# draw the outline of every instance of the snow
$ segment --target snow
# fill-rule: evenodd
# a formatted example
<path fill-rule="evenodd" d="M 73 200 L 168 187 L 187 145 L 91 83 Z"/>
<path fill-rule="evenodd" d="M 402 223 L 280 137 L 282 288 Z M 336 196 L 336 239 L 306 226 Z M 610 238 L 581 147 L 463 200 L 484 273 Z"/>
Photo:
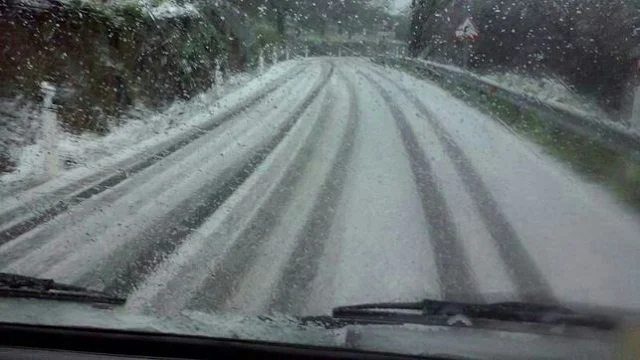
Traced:
<path fill-rule="evenodd" d="M 535 78 L 511 72 L 505 73 L 498 73 L 483 75 L 479 75 L 452 65 L 439 63 L 433 61 L 423 60 L 419 61 L 431 66 L 453 72 L 466 74 L 485 82 L 506 89 L 515 93 L 537 98 L 542 102 L 561 108 L 566 111 L 572 111 L 580 115 L 587 117 L 597 116 L 603 119 L 608 119 L 606 112 L 588 100 L 579 95 L 563 82 L 560 79 L 547 77 L 541 78 Z"/>
<path fill-rule="evenodd" d="M 141 315 L 122 308 L 104 308 L 92 304 L 28 299 L 2 298 L 0 302 L 0 319 L 7 323 L 47 326 L 104 329 L 134 332 L 158 333 L 172 335 L 201 336 L 212 338 L 246 340 L 335 347 L 344 346 L 344 329 L 329 330 L 313 324 L 303 325 L 296 319 L 284 316 L 272 316 L 268 318 L 249 317 L 230 314 L 215 314 L 190 311 L 186 311 L 179 316 L 168 317 L 157 314 L 149 315 Z"/>
<path fill-rule="evenodd" d="M 384 105 L 384 100 L 369 86 L 354 74 L 349 63 L 342 63 L 341 67 L 347 80 L 357 88 L 354 101 L 358 104 L 358 121 L 352 160 L 347 166 L 348 171 L 342 200 L 338 204 L 325 252 L 316 278 L 313 283 L 307 312 L 311 314 L 326 314 L 335 306 L 372 302 L 408 301 L 417 300 L 425 296 L 440 297 L 439 281 L 433 259 L 435 255 L 425 235 L 426 224 L 407 157 L 391 115 Z"/>
<path fill-rule="evenodd" d="M 417 134 L 419 142 L 423 149 L 428 149 L 429 158 L 433 172 L 447 201 L 452 216 L 456 219 L 457 231 L 467 255 L 467 260 L 480 289 L 486 293 L 512 293 L 516 291 L 507 276 L 507 270 L 502 262 L 494 260 L 500 257 L 485 223 L 484 223 L 474 207 L 473 200 L 467 192 L 459 190 L 464 188 L 463 181 L 433 131 L 419 114 L 419 110 L 392 84 L 383 82 L 384 87 L 396 101 L 397 106 L 404 110 L 405 115 Z"/>
<path fill-rule="evenodd" d="M 261 254 L 239 284 L 235 293 L 228 301 L 227 310 L 251 314 L 259 314 L 267 312 L 269 308 L 269 297 L 263 294 L 275 294 L 278 290 L 279 280 L 283 277 L 288 260 L 292 256 L 298 240 L 305 236 L 302 232 L 307 221 L 313 215 L 312 210 L 317 201 L 324 200 L 319 198 L 323 184 L 330 175 L 330 170 L 336 159 L 346 124 L 343 115 L 349 112 L 348 103 L 344 102 L 348 97 L 344 84 L 334 76 L 332 84 L 305 113 L 300 119 L 300 127 L 304 127 L 305 133 L 295 139 L 289 139 L 296 147 L 294 151 L 283 148 L 291 159 L 282 170 L 281 177 L 273 182 L 269 194 L 274 199 L 278 194 L 278 185 L 287 182 L 285 176 L 292 176 L 286 170 L 296 165 L 294 161 L 299 160 L 293 157 L 303 151 L 303 146 L 311 140 L 313 125 L 322 121 L 326 122 L 326 133 L 322 134 L 315 152 L 302 169 L 301 179 L 292 187 L 286 189 L 292 196 L 293 201 L 275 210 L 282 213 L 282 221 L 275 225 L 273 229 L 262 238 L 264 245 L 259 253 Z M 264 165 L 274 167 L 285 162 L 278 159 L 274 153 L 273 159 Z M 327 104 L 327 98 L 333 100 L 330 114 L 324 113 L 322 107 Z M 265 211 L 270 211 L 269 207 L 264 207 Z M 318 149 L 327 149 L 319 152 Z"/>
<path fill-rule="evenodd" d="M 53 98 L 55 94 L 55 88 L 47 82 L 43 82 L 41 86 L 44 97 L 41 114 L 42 122 L 42 134 L 41 143 L 43 146 L 44 161 L 42 167 L 45 172 L 45 176 L 50 177 L 55 176 L 58 174 L 60 166 L 60 160 L 57 147 L 59 134 L 60 130 L 57 121 L 55 111 L 52 107 L 53 103 Z"/>
<path fill-rule="evenodd" d="M 189 237 L 158 271 L 145 281 L 132 296 L 128 306 L 135 309 L 152 307 L 162 309 L 162 313 L 175 313 L 180 311 L 193 295 L 193 289 L 197 289 L 210 274 L 210 269 L 214 269 L 221 261 L 234 243 L 240 241 L 239 237 L 257 215 L 264 208 L 266 199 L 274 191 L 274 185 L 280 182 L 286 170 L 308 134 L 318 109 L 317 103 L 308 110 L 291 130 L 291 135 L 284 140 L 265 161 L 234 193 L 211 218 Z M 248 298 L 242 313 L 261 313 L 257 309 L 262 306 L 263 297 Z M 305 95 L 305 90 L 289 93 L 288 103 L 292 105 L 296 103 L 296 94 Z M 275 271 L 275 264 L 271 262 L 270 267 L 262 271 Z M 300 80 L 300 85 L 308 87 L 312 82 Z M 274 251 L 286 253 L 286 248 L 278 247 Z M 271 283 L 263 277 L 262 282 Z M 269 239 L 265 239 L 263 243 L 270 243 Z M 213 245 L 211 239 L 215 239 Z"/>
<path fill-rule="evenodd" d="M 631 138 L 640 139 L 640 127 L 636 127 L 623 121 L 614 121 L 600 108 L 589 101 L 576 94 L 558 79 L 545 78 L 541 79 L 533 79 L 510 73 L 506 74 L 481 76 L 457 67 L 426 60 L 416 60 L 433 68 L 440 69 L 454 73 L 463 74 L 476 79 L 480 82 L 500 88 L 515 94 L 519 94 L 543 104 L 559 112 L 581 119 L 587 126 L 591 125 L 600 128 L 608 129 L 615 134 L 623 135 Z M 408 59 L 412 62 L 416 59 Z"/>
<path fill-rule="evenodd" d="M 188 101 L 176 101 L 167 109 L 159 113 L 144 109 L 133 110 L 135 115 L 123 121 L 123 125 L 112 129 L 108 135 L 102 136 L 91 134 L 77 135 L 62 133 L 58 142 L 59 158 L 75 161 L 79 165 L 61 173 L 57 178 L 46 180 L 40 176 L 43 150 L 43 142 L 39 140 L 34 144 L 23 147 L 20 152 L 17 171 L 0 176 L 0 188 L 19 188 L 22 184 L 30 185 L 35 179 L 45 183 L 21 193 L 19 199 L 9 196 L 3 200 L 5 206 L 3 210 L 7 211 L 61 188 L 68 184 L 84 178 L 101 170 L 117 168 L 123 161 L 132 161 L 146 157 L 164 144 L 176 140 L 210 121 L 213 117 L 223 115 L 255 95 L 267 84 L 271 83 L 297 66 L 296 60 L 277 64 L 262 76 L 254 77 L 246 72 L 231 77 L 223 87 L 215 86 L 208 91 Z M 228 94 L 219 99 L 218 92 Z"/>
<path fill-rule="evenodd" d="M 103 7 L 115 7 L 131 5 L 139 6 L 146 10 L 151 17 L 155 19 L 161 19 L 186 16 L 191 17 L 200 17 L 201 14 L 193 4 L 189 2 L 180 4 L 173 0 L 162 0 L 161 2 L 148 0 L 111 0 L 107 3 L 97 0 L 81 0 L 81 2 L 90 6 Z M 60 3 L 74 5 L 72 0 L 18 0 L 19 3 L 30 8 L 35 9 L 47 10 L 55 6 Z"/>
<path fill-rule="evenodd" d="M 160 127 L 164 132 L 133 145 L 130 153 L 111 156 L 102 161 L 145 153 L 143 143 L 159 144 L 243 104 L 250 95 L 270 89 L 263 79 L 288 79 L 255 105 L 148 168 L 0 247 L 0 270 L 47 277 L 101 289 L 137 263 L 155 255 L 161 241 L 152 232 L 183 225 L 177 218 L 184 204 L 209 198 L 271 141 L 292 116 L 301 116 L 282 140 L 218 208 L 179 240 L 176 247 L 162 257 L 157 266 L 146 268 L 129 293 L 126 311 L 206 317 L 192 309 L 259 315 L 279 310 L 274 304 L 286 303 L 293 314 L 328 314 L 334 306 L 366 302 L 443 298 L 448 279 L 439 278 L 443 254 L 436 252 L 432 229 L 440 223 L 429 215 L 428 205 L 442 207 L 436 217 L 448 218 L 456 227 L 454 258 L 444 259 L 452 268 L 462 264 L 468 267 L 469 281 L 487 301 L 496 292 L 518 299 L 524 285 L 514 275 L 513 255 L 501 253 L 498 241 L 520 241 L 560 301 L 639 308 L 640 248 L 637 243 L 640 226 L 637 214 L 629 211 L 598 185 L 586 183 L 557 161 L 434 84 L 391 69 L 374 66 L 365 60 L 320 58 L 281 64 L 211 106 L 197 105 L 185 111 L 183 126 Z M 469 175 L 460 170 L 442 138 L 449 138 L 464 154 L 516 235 L 510 239 L 493 239 L 496 224 L 486 220 L 486 209 L 469 186 Z M 428 190 L 417 180 L 411 163 L 415 158 L 398 127 L 402 117 L 415 133 L 414 150 L 424 152 L 433 181 Z M 82 166 L 30 191 L 31 198 L 47 192 L 88 168 Z M 318 206 L 327 220 L 317 232 L 303 230 Z M 296 268 L 293 283 L 285 282 L 298 248 L 302 246 L 304 263 Z M 335 66 L 334 74 L 316 98 L 309 97 L 325 77 L 331 64 Z M 447 136 L 440 136 L 412 97 L 429 111 Z M 336 164 L 344 162 L 344 181 L 332 175 Z M 232 276 L 219 269 L 231 263 Z M 22 195 L 6 203 L 21 205 Z M 304 112 L 296 113 L 306 101 L 311 101 Z M 352 139 L 350 133 L 351 120 L 357 125 Z M 420 201 L 425 192 L 431 195 L 424 204 Z M 299 274 L 307 283 L 295 284 Z M 432 195 L 442 194 L 445 205 Z M 342 150 L 345 143 L 351 144 L 351 151 Z"/>
<path fill-rule="evenodd" d="M 113 191 L 107 191 L 84 203 L 73 212 L 68 213 L 36 231 L 31 232 L 8 244 L 3 251 L 8 252 L 24 243 L 32 243 L 44 234 L 54 232 L 56 236 L 48 239 L 46 245 L 22 256 L 20 260 L 6 265 L 5 269 L 25 274 L 40 275 L 48 278 L 63 279 L 68 282 L 76 281 L 90 269 L 98 272 L 110 255 L 126 243 L 131 241 L 186 199 L 191 197 L 214 179 L 220 178 L 240 165 L 262 144 L 268 140 L 277 127 L 273 125 L 285 120 L 277 114 L 262 120 L 260 111 L 256 111 L 226 126 L 222 126 L 173 155 L 161 164 L 156 164 L 139 176 L 128 180 L 117 189 L 118 193 L 130 191 L 129 195 L 108 200 Z M 293 82 L 293 87 L 281 89 L 273 93 L 278 102 L 290 97 L 290 93 L 305 94 L 306 82 Z M 102 289 L 103 284 L 93 283 L 84 285 Z M 272 107 L 267 100 L 267 109 Z M 314 76 L 311 70 L 307 76 Z M 93 240 L 87 243 L 87 236 Z"/>
<path fill-rule="evenodd" d="M 558 106 L 562 106 L 567 109 L 573 109 L 578 110 L 587 116 L 591 116 L 595 115 L 605 119 L 608 118 L 604 110 L 593 104 L 594 102 L 583 98 L 577 94 L 568 86 L 560 80 L 548 77 L 540 78 L 535 78 L 514 73 L 510 73 L 498 74 L 496 73 L 483 76 L 482 78 L 493 81 L 514 92 L 527 95 L 534 96 L 544 102 L 552 103 Z"/>
<path fill-rule="evenodd" d="M 172 1 L 165 1 L 158 6 L 150 9 L 150 12 L 153 17 L 162 19 L 163 18 L 177 17 L 184 16 L 199 17 L 200 14 L 193 4 L 187 3 L 179 5 Z"/>
<path fill-rule="evenodd" d="M 637 242 L 640 226 L 638 214 L 621 205 L 611 194 L 595 185 L 587 183 L 558 162 L 543 153 L 536 147 L 516 137 L 488 117 L 473 109 L 432 83 L 416 79 L 404 73 L 389 69 L 384 69 L 388 76 L 414 94 L 436 115 L 438 120 L 473 163 L 506 216 L 522 239 L 524 245 L 560 299 L 573 302 L 640 308 L 640 266 L 637 261 L 640 256 L 640 247 Z M 502 261 L 496 258 L 492 263 Z"/>
<path fill-rule="evenodd" d="M 528 330 L 520 331 L 408 324 L 362 325 L 347 325 L 338 329 L 327 329 L 320 324 L 304 323 L 293 317 L 274 314 L 259 317 L 192 311 L 168 318 L 158 314 L 140 315 L 121 308 L 103 308 L 91 304 L 33 299 L 2 298 L 0 302 L 0 318 L 4 323 L 77 328 L 84 329 L 118 330 L 124 332 L 143 332 L 153 334 L 196 336 L 232 341 L 250 341 L 330 348 L 351 352 L 360 350 L 365 352 L 453 358 L 528 359 L 550 358 L 609 359 L 620 353 L 617 338 L 606 332 L 584 332 L 579 336 L 568 336 L 536 333 Z"/>
<path fill-rule="evenodd" d="M 151 138 L 158 140 L 173 129 L 188 126 L 185 122 L 208 111 L 207 107 L 217 100 L 216 88 L 213 88 L 189 101 L 177 101 L 165 110 L 161 112 L 154 111 L 141 107 L 132 110 L 123 118 L 118 121 L 124 125 L 113 127 L 107 136 L 102 136 L 90 133 L 79 135 L 64 133 L 58 144 L 61 158 L 70 160 L 81 166 L 89 166 L 101 160 L 118 154 L 122 151 Z M 4 175 L 0 180 L 7 183 L 33 176 L 39 170 L 31 166 L 33 154 L 41 151 L 42 144 L 39 142 L 33 145 L 26 146 L 20 158 L 18 170 L 11 174 Z M 244 73 L 233 76 L 225 86 L 225 90 L 231 90 L 238 87 L 252 78 L 249 74 Z"/>
<path fill-rule="evenodd" d="M 19 159 L 20 151 L 17 151 L 32 142 L 35 142 L 40 124 L 39 118 L 40 106 L 18 97 L 12 99 L 4 98 L 0 98 L 0 151 L 16 163 Z"/>

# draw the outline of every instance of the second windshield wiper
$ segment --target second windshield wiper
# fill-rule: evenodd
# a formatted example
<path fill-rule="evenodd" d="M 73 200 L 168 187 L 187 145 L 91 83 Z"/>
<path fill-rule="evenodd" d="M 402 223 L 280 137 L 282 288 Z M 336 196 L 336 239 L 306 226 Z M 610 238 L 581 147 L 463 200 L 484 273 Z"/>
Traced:
<path fill-rule="evenodd" d="M 468 326 L 475 320 L 491 320 L 509 322 L 578 326 L 606 329 L 616 328 L 617 321 L 610 317 L 578 312 L 561 306 L 514 302 L 507 302 L 480 304 L 445 301 L 427 299 L 419 302 L 401 303 L 386 303 L 366 304 L 333 308 L 332 317 L 337 320 L 345 320 L 368 321 L 384 323 L 433 323 L 434 318 L 448 319 L 442 324 L 451 325 L 459 324 Z"/>
<path fill-rule="evenodd" d="M 44 299 L 73 301 L 121 305 L 125 303 L 126 299 L 121 298 L 97 291 L 90 290 L 77 286 L 62 284 L 56 282 L 50 279 L 42 279 L 14 274 L 0 273 L 0 297 L 39 298 Z"/>

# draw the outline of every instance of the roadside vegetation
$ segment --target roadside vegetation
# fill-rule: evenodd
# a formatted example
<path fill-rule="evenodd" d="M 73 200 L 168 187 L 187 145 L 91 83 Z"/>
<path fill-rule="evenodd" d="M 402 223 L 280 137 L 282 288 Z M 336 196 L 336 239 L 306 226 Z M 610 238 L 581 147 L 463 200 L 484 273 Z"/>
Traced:
<path fill-rule="evenodd" d="M 122 123 L 128 111 L 142 108 L 160 112 L 176 100 L 188 100 L 212 87 L 218 81 L 227 77 L 230 73 L 251 71 L 259 65 L 261 55 L 267 65 L 276 57 L 279 61 L 289 56 L 330 54 L 339 47 L 327 40 L 331 38 L 348 39 L 391 29 L 392 25 L 388 12 L 389 0 L 347 0 L 335 2 L 304 0 L 123 0 L 119 1 L 69 0 L 0 0 L 0 41 L 3 55 L 0 59 L 0 103 L 4 105 L 0 115 L 0 173 L 11 171 L 17 166 L 15 150 L 36 142 L 39 131 L 38 115 L 43 99 L 41 88 L 43 81 L 56 87 L 54 102 L 57 119 L 62 130 L 73 134 L 90 133 L 103 135 Z"/>
<path fill-rule="evenodd" d="M 640 83 L 638 75 L 638 61 L 640 57 L 640 2 L 636 0 L 526 0 L 522 1 L 488 0 L 484 1 L 413 0 L 408 14 L 411 18 L 410 30 L 407 35 L 411 56 L 431 59 L 439 62 L 463 65 L 463 52 L 465 47 L 470 47 L 469 67 L 484 72 L 514 72 L 536 76 L 547 75 L 564 79 L 581 93 L 597 100 L 598 105 L 606 109 L 610 117 L 617 121 L 627 121 L 632 103 L 632 89 Z M 455 30 L 466 16 L 471 16 L 479 31 L 480 35 L 476 41 L 468 43 L 454 39 Z"/>

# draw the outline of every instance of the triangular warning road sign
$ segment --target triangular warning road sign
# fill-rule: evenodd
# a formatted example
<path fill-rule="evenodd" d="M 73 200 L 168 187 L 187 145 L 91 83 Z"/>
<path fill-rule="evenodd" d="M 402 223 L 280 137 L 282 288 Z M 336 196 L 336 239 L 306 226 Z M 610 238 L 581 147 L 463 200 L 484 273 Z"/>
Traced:
<path fill-rule="evenodd" d="M 473 22 L 471 17 L 466 17 L 460 26 L 456 29 L 455 34 L 456 39 L 461 40 L 475 40 L 479 36 L 479 32 L 476 26 Z"/>

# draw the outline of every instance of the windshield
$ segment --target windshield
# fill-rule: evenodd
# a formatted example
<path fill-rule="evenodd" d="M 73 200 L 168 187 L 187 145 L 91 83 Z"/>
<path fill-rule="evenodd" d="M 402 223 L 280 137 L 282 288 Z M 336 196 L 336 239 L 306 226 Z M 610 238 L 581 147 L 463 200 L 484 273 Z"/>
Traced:
<path fill-rule="evenodd" d="M 640 309 L 640 4 L 632 0 L 153 0 L 11 0 L 0 4 L 0 272 L 47 279 L 126 300 L 122 307 L 129 314 L 170 318 L 191 314 L 255 317 L 273 313 L 293 318 L 332 314 L 332 308 L 364 303 L 415 302 L 425 298 L 470 303 L 513 301 L 543 304 L 580 304 L 631 309 Z"/>

